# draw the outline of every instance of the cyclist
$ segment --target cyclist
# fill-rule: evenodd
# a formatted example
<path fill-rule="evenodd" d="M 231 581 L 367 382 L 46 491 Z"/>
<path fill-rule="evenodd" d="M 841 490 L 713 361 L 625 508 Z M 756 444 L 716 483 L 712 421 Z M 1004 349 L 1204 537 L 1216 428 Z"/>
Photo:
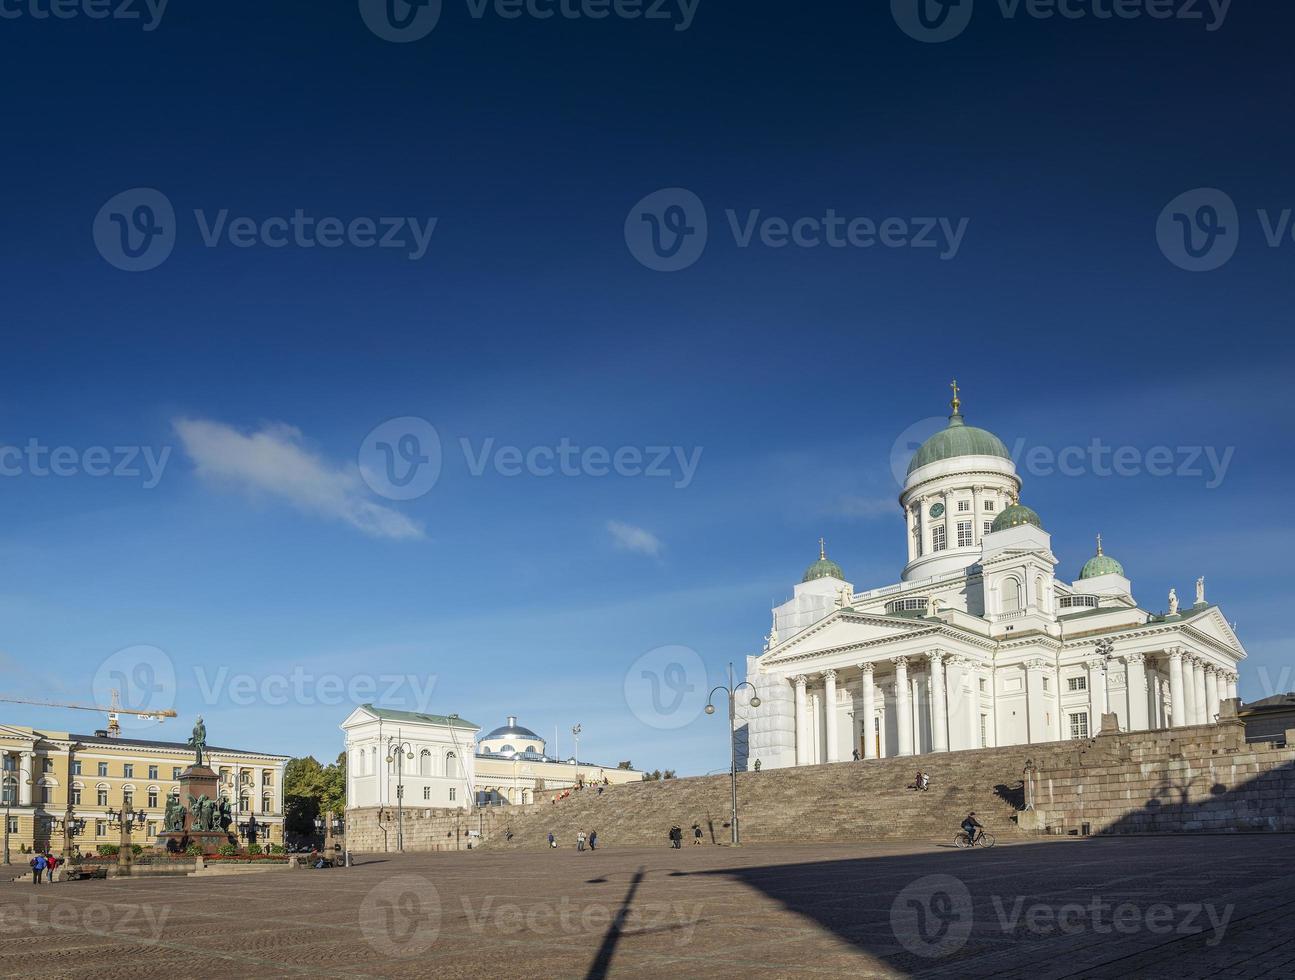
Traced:
<path fill-rule="evenodd" d="M 962 829 L 967 835 L 970 846 L 974 847 L 977 841 L 983 832 L 983 827 L 976 819 L 975 811 L 971 811 L 961 824 Z"/>

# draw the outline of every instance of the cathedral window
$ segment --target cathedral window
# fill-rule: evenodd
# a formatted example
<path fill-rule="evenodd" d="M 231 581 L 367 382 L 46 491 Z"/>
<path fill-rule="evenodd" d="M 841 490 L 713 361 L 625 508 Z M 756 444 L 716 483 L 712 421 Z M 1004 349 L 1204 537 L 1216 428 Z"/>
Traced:
<path fill-rule="evenodd" d="M 971 502 L 967 500 L 959 500 L 957 503 L 957 508 L 958 512 L 969 512 L 971 509 Z"/>
<path fill-rule="evenodd" d="M 960 548 L 972 546 L 973 542 L 972 527 L 972 522 L 969 521 L 957 522 L 957 546 Z"/>
<path fill-rule="evenodd" d="M 1088 718 L 1087 712 L 1078 712 L 1070 714 L 1069 718 L 1070 724 L 1070 737 L 1074 739 L 1087 738 L 1089 733 Z"/>
<path fill-rule="evenodd" d="M 1068 690 L 1071 692 L 1087 691 L 1087 677 L 1081 675 L 1068 678 Z"/>
<path fill-rule="evenodd" d="M 985 500 L 984 503 L 984 510 L 988 512 L 993 512 L 995 509 L 995 501 L 991 500 Z"/>
<path fill-rule="evenodd" d="M 986 536 L 992 532 L 992 522 L 986 520 L 983 525 L 983 532 Z"/>
<path fill-rule="evenodd" d="M 947 546 L 946 529 L 943 524 L 932 526 L 932 551 L 937 552 L 945 550 Z"/>

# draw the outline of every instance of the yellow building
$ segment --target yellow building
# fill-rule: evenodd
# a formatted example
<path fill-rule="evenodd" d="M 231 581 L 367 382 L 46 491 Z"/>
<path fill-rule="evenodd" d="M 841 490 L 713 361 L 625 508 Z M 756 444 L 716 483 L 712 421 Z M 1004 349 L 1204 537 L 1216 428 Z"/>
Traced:
<path fill-rule="evenodd" d="M 5 811 L 5 834 L 11 861 L 17 862 L 25 849 L 62 851 L 65 819 L 85 821 L 73 842 L 82 853 L 93 853 L 99 844 L 119 844 L 122 830 L 109 814 L 131 809 L 145 813 L 135 824 L 130 840 L 136 844 L 151 846 L 162 827 L 167 795 L 180 794 L 179 773 L 194 761 L 193 748 L 182 742 L 157 741 L 110 735 L 105 729 L 86 735 L 0 724 L 0 773 L 3 779 L 0 807 Z M 257 843 L 283 843 L 283 776 L 288 756 L 208 746 L 203 762 L 219 775 L 221 795 L 230 799 L 237 823 L 255 822 Z"/>

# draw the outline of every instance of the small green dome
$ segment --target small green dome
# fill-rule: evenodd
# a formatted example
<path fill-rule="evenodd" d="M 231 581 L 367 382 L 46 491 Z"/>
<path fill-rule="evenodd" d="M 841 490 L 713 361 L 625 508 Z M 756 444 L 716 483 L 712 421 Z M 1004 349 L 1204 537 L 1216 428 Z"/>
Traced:
<path fill-rule="evenodd" d="M 820 538 L 820 557 L 810 565 L 803 576 L 802 583 L 806 583 L 818 579 L 832 577 L 845 581 L 845 576 L 843 570 L 836 562 L 826 558 L 824 539 Z"/>
<path fill-rule="evenodd" d="M 1015 503 L 1003 510 L 995 519 L 991 527 L 991 532 L 997 532 L 1010 528 L 1029 524 L 1044 529 L 1038 514 L 1030 508 L 1019 503 Z"/>
<path fill-rule="evenodd" d="M 953 385 L 954 397 L 951 403 L 952 411 L 947 427 L 926 440 L 917 451 L 908 465 L 907 473 L 911 474 L 921 467 L 937 461 L 964 456 L 993 456 L 1010 460 L 1010 452 L 999 438 L 986 430 L 966 425 L 960 410 L 961 406 L 956 380 Z"/>
<path fill-rule="evenodd" d="M 1079 577 L 1081 580 L 1093 578 L 1109 574 L 1125 575 L 1124 569 L 1120 562 L 1115 559 L 1105 555 L 1102 548 L 1101 535 L 1097 537 L 1097 554 L 1084 564 Z"/>

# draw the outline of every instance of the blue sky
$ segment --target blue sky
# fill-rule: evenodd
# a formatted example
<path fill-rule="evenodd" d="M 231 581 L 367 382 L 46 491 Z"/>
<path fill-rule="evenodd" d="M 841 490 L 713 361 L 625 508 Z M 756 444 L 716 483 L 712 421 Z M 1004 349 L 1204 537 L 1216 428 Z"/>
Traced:
<path fill-rule="evenodd" d="M 5 382 L 0 388 L 0 441 L 15 447 L 144 447 L 166 462 L 154 487 L 146 476 L 38 475 L 27 462 L 0 479 L 4 690 L 20 695 L 89 701 L 117 650 L 154 646 L 175 671 L 178 722 L 136 730 L 181 739 L 201 711 L 214 741 L 332 757 L 347 708 L 316 688 L 385 674 L 435 679 L 426 707 L 493 726 L 512 713 L 545 735 L 582 723 L 581 757 L 702 773 L 727 765 L 722 721 L 703 717 L 675 730 L 646 724 L 627 707 L 623 684 L 643 655 L 672 644 L 695 649 L 711 674 L 759 649 L 771 602 L 785 599 L 823 536 L 859 590 L 896 580 L 905 553 L 890 457 L 906 427 L 946 412 L 949 378 L 960 378 L 968 419 L 1026 447 L 1171 447 L 1175 476 L 1026 475 L 1024 499 L 1042 514 L 1066 574 L 1075 576 L 1100 530 L 1150 609 L 1201 574 L 1252 653 L 1240 680 L 1246 698 L 1288 689 L 1291 522 L 1281 502 L 1291 475 L 1291 237 L 1270 248 L 1262 226 L 1292 206 L 1288 13 L 1237 6 L 1217 31 L 1191 21 L 1037 21 L 982 3 L 964 35 L 929 45 L 902 34 L 884 3 L 842 14 L 753 1 L 734 11 L 701 2 L 687 30 L 645 21 L 475 17 L 449 2 L 426 39 L 394 45 L 368 31 L 354 3 L 303 14 L 246 3 L 168 6 L 154 31 L 126 21 L 20 17 L 0 23 L 0 76 L 10 94 L 0 204 Z M 766 217 L 823 219 L 829 209 L 848 218 L 966 221 L 955 256 L 920 248 L 741 247 L 729 225 Z M 437 219 L 423 256 L 378 248 L 203 244 L 203 222 L 293 216 Z M 471 474 L 470 458 L 489 446 L 554 447 L 678 447 L 697 469 L 664 477 Z M 662 188 L 685 188 L 704 204 L 710 238 L 694 265 L 666 274 L 636 261 L 623 232 L 635 203 Z M 1192 188 L 1221 188 L 1238 209 L 1239 248 L 1222 268 L 1191 274 L 1157 247 L 1157 216 Z M 428 420 L 442 443 L 440 479 L 412 501 L 376 494 L 358 473 L 361 448 L 377 426 L 403 416 Z M 176 212 L 174 249 L 154 270 L 122 272 L 97 247 L 93 231 L 104 204 L 136 187 L 159 190 Z M 7 706 L 9 721 L 86 731 L 94 715 Z M 308 671 L 311 696 L 267 704 L 262 685 Z M 1228 458 L 1220 481 L 1190 472 L 1191 446 Z M 229 693 L 236 677 L 258 689 L 250 698 Z"/>

